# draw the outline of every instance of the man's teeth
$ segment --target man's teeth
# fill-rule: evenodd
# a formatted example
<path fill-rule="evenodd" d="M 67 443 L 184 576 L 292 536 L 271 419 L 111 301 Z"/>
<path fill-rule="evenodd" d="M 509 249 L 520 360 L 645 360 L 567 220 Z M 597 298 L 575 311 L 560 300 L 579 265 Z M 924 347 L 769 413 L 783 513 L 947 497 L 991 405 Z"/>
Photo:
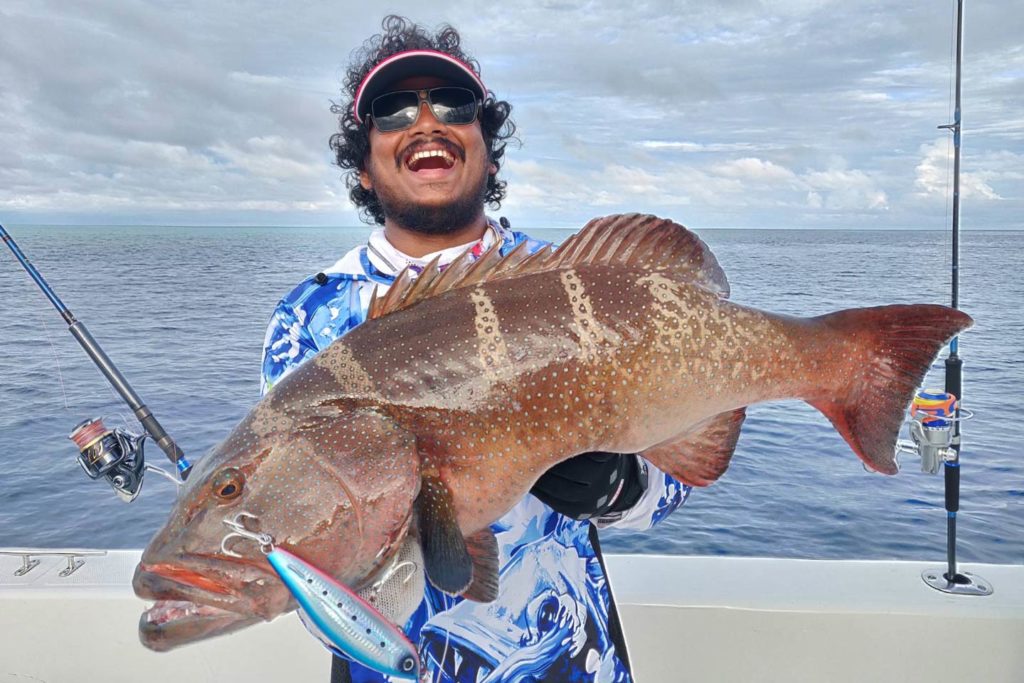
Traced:
<path fill-rule="evenodd" d="M 440 157 L 450 162 L 454 162 L 454 158 L 451 154 L 444 150 L 426 150 L 414 153 L 411 157 L 411 161 L 417 161 L 431 157 Z"/>
<path fill-rule="evenodd" d="M 427 158 L 436 157 L 442 158 L 449 166 L 454 164 L 455 160 L 454 156 L 450 153 L 447 150 L 425 150 L 416 152 L 411 155 L 408 162 L 409 166 L 414 166 L 419 162 Z"/>

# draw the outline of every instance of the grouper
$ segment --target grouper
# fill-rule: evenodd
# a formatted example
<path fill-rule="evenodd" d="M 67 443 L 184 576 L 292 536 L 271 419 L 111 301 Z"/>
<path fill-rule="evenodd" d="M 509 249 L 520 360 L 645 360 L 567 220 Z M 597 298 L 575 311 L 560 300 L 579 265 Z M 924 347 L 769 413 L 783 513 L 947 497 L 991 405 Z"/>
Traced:
<path fill-rule="evenodd" d="M 375 296 L 366 321 L 280 381 L 223 441 L 197 464 L 164 526 L 145 549 L 134 579 L 136 595 L 156 603 L 140 618 L 140 639 L 150 649 L 165 650 L 276 617 L 296 606 L 256 542 L 228 533 L 227 521 L 237 520 L 356 591 L 376 581 L 404 544 L 418 543 L 426 578 L 441 590 L 479 601 L 493 600 L 498 590 L 498 546 L 489 526 L 512 508 L 550 466 L 583 452 L 640 453 L 655 466 L 689 485 L 707 486 L 727 470 L 748 404 L 800 398 L 824 413 L 868 469 L 887 474 L 896 473 L 895 445 L 906 408 L 943 344 L 973 322 L 964 312 L 938 305 L 896 305 L 845 310 L 808 319 L 774 314 L 731 302 L 726 276 L 705 243 L 681 225 L 651 216 L 621 215 L 596 219 L 558 248 L 528 254 L 523 246 L 502 257 L 496 247 L 474 262 L 462 257 L 442 271 L 435 263 L 416 278 L 404 273 L 384 296 Z"/>

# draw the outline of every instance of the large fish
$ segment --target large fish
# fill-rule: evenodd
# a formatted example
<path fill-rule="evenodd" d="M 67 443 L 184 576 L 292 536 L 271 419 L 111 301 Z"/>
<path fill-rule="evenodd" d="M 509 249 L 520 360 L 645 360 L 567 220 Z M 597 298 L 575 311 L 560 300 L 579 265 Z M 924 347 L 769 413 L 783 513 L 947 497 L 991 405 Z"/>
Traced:
<path fill-rule="evenodd" d="M 158 601 L 140 620 L 141 641 L 150 648 L 164 650 L 274 617 L 296 606 L 256 544 L 243 536 L 229 535 L 225 520 L 245 519 L 257 531 L 355 590 L 366 586 L 380 574 L 407 538 L 421 543 L 427 577 L 440 589 L 485 602 L 497 593 L 497 544 L 488 526 L 509 510 L 550 466 L 582 452 L 643 453 L 653 464 L 688 484 L 709 485 L 727 468 L 748 404 L 799 397 L 822 411 L 870 469 L 895 473 L 894 447 L 907 405 L 943 343 L 972 323 L 969 315 L 938 305 L 902 305 L 846 310 L 810 319 L 778 315 L 729 302 L 727 278 L 704 243 L 683 227 L 652 216 L 626 215 L 596 219 L 558 249 L 528 255 L 522 247 L 502 259 L 496 248 L 474 263 L 461 259 L 442 272 L 431 266 L 415 281 L 405 276 L 371 306 L 368 320 L 279 382 L 218 447 L 197 465 L 165 525 L 145 550 L 133 583 L 139 597 Z"/>

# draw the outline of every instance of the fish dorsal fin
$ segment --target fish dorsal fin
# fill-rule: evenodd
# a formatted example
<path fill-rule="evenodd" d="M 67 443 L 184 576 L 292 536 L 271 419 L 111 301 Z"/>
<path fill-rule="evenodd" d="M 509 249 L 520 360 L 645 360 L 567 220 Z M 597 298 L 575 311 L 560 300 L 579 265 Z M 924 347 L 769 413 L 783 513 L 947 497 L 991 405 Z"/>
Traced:
<path fill-rule="evenodd" d="M 428 264 L 417 278 L 409 269 L 404 269 L 384 296 L 374 293 L 367 319 L 374 319 L 450 290 L 537 273 L 570 268 L 585 264 L 621 265 L 672 273 L 676 279 L 703 286 L 724 298 L 729 296 L 729 285 L 724 272 L 706 244 L 686 228 L 667 219 L 638 214 L 623 214 L 594 219 L 556 249 L 546 247 L 530 255 L 525 242 L 503 257 L 498 242 L 474 262 L 468 250 L 442 269 L 437 258 Z"/>
<path fill-rule="evenodd" d="M 729 285 L 725 274 L 707 245 L 695 234 L 671 220 L 643 214 L 620 214 L 591 220 L 580 232 L 573 236 L 554 252 L 552 262 L 544 265 L 551 269 L 570 267 L 582 263 L 621 264 L 656 271 L 670 271 L 677 279 L 702 286 L 725 298 L 729 296 Z"/>

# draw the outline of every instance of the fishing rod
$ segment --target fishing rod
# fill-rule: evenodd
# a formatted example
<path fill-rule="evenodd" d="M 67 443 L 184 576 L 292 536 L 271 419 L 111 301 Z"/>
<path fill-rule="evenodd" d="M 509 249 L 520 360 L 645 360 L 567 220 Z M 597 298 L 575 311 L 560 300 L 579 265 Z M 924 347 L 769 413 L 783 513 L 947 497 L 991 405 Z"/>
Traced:
<path fill-rule="evenodd" d="M 960 594 L 987 595 L 992 593 L 991 584 L 979 577 L 957 571 L 956 546 L 957 514 L 959 510 L 960 484 L 961 417 L 963 360 L 959 356 L 959 336 L 950 341 L 950 352 L 945 362 L 945 392 L 957 398 L 955 415 L 952 421 L 951 450 L 953 456 L 944 461 L 945 508 L 947 512 L 947 570 L 937 577 L 935 571 L 925 571 L 922 576 L 927 584 L 941 591 Z M 952 131 L 954 152 L 952 223 L 951 304 L 953 308 L 959 308 L 959 239 L 961 140 L 961 107 L 964 0 L 957 0 L 956 32 L 956 55 L 954 121 L 938 128 Z"/>
<path fill-rule="evenodd" d="M 913 443 L 901 442 L 897 446 L 901 452 L 915 452 L 922 457 L 922 471 L 934 474 L 942 467 L 944 474 L 944 504 L 947 514 L 947 565 L 945 570 L 928 569 L 922 572 L 922 578 L 931 587 L 944 592 L 965 595 L 990 595 L 993 591 L 991 583 L 976 575 L 958 571 L 956 553 L 957 514 L 959 510 L 960 480 L 961 423 L 974 415 L 962 407 L 963 397 L 962 389 L 963 361 L 959 354 L 959 336 L 951 339 L 949 354 L 945 361 L 944 391 L 926 389 L 918 393 L 913 400 L 909 425 Z M 937 127 L 952 132 L 954 152 L 952 222 L 951 306 L 959 309 L 959 228 L 960 206 L 961 118 L 961 96 L 964 0 L 957 0 L 954 121 Z"/>
<path fill-rule="evenodd" d="M 172 475 L 158 468 L 145 464 L 143 444 L 147 437 L 152 438 L 175 466 L 181 480 L 186 480 L 191 471 L 191 465 L 182 451 L 160 424 L 83 324 L 60 299 L 35 267 L 27 258 L 4 227 L 0 224 L 0 237 L 67 323 L 69 331 L 100 371 L 131 409 L 146 432 L 138 436 L 121 429 L 108 429 L 99 418 L 85 420 L 74 428 L 69 437 L 79 449 L 78 462 L 91 479 L 105 478 L 122 500 L 130 503 L 140 492 L 145 470 L 155 471 L 179 483 Z"/>

